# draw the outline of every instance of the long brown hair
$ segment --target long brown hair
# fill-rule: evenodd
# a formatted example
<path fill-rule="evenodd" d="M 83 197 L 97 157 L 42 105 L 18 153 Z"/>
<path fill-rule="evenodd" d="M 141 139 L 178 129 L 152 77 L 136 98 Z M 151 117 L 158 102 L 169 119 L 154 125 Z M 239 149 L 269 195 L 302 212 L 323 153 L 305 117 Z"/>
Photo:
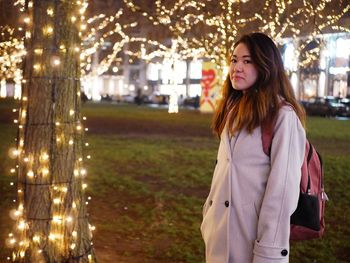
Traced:
<path fill-rule="evenodd" d="M 283 99 L 293 107 L 302 124 L 305 125 L 305 114 L 304 110 L 296 100 L 292 86 L 285 72 L 280 52 L 272 40 L 266 35 L 262 33 L 253 33 L 242 36 L 234 45 L 234 49 L 241 43 L 245 44 L 249 51 L 252 61 L 258 72 L 258 77 L 254 85 L 244 92 L 233 89 L 229 74 L 227 77 L 223 87 L 223 95 L 218 107 L 214 115 L 212 125 L 212 130 L 220 136 L 228 120 L 228 128 L 231 134 L 245 127 L 250 133 L 264 122 L 275 118 L 281 105 L 279 100 Z"/>

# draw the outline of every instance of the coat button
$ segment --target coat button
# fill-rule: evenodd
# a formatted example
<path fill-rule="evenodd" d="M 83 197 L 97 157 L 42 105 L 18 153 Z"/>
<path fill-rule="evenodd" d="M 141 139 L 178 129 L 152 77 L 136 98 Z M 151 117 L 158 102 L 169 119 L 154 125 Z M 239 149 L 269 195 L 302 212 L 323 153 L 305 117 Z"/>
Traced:
<path fill-rule="evenodd" d="M 288 255 L 288 251 L 285 249 L 284 248 L 281 252 L 282 257 L 283 256 L 287 256 Z"/>
<path fill-rule="evenodd" d="M 213 202 L 214 201 L 210 200 L 209 205 L 211 206 Z"/>
<path fill-rule="evenodd" d="M 225 206 L 228 207 L 229 205 L 229 201 L 225 201 Z"/>

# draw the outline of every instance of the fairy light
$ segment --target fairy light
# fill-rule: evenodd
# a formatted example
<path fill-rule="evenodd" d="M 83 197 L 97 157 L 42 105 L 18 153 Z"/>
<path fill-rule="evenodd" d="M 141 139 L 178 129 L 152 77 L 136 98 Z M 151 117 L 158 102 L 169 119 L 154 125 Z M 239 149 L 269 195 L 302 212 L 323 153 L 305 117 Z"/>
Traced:
<path fill-rule="evenodd" d="M 53 17 L 54 13 L 53 7 L 52 9 L 50 6 L 47 10 L 47 14 L 51 17 Z"/>
<path fill-rule="evenodd" d="M 59 66 L 61 63 L 60 59 L 56 57 L 54 58 L 53 58 L 52 62 L 53 66 Z"/>
<path fill-rule="evenodd" d="M 40 236 L 34 235 L 36 236 L 32 236 L 34 237 L 32 238 L 34 242 L 39 243 L 40 241 Z"/>
<path fill-rule="evenodd" d="M 87 172 L 86 169 L 81 169 L 80 172 L 81 175 L 84 176 L 88 173 Z"/>
<path fill-rule="evenodd" d="M 43 33 L 46 35 L 52 35 L 53 31 L 54 31 L 52 26 L 50 25 L 49 25 L 44 28 L 43 29 Z"/>
<path fill-rule="evenodd" d="M 18 229 L 23 230 L 25 227 L 25 222 L 22 220 L 21 220 L 18 225 Z"/>

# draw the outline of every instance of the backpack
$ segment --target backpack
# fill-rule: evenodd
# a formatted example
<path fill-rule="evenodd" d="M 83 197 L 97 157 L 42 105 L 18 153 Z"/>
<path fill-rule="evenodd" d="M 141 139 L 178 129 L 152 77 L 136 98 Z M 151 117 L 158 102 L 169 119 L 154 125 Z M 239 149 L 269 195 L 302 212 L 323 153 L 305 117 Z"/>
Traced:
<path fill-rule="evenodd" d="M 305 153 L 304 160 L 301 169 L 300 193 L 297 207 L 291 217 L 290 240 L 297 241 L 319 238 L 323 236 L 325 228 L 324 214 L 325 208 L 325 203 L 328 199 L 328 198 L 324 190 L 323 173 L 323 167 L 322 158 L 313 145 L 306 139 Z M 269 123 L 265 123 L 261 126 L 262 132 L 262 142 L 264 153 L 270 157 L 270 153 L 273 137 L 273 131 L 276 121 L 276 119 Z"/>

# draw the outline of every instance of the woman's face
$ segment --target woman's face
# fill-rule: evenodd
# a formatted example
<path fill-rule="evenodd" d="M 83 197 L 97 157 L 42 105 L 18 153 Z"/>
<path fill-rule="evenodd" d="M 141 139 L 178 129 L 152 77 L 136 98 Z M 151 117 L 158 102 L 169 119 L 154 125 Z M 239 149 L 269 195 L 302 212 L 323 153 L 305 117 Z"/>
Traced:
<path fill-rule="evenodd" d="M 250 53 L 246 45 L 240 42 L 234 50 L 231 59 L 230 68 L 229 75 L 230 73 L 230 78 L 232 85 L 235 90 L 245 91 L 251 87 L 256 81 L 258 76 L 258 72 L 255 65 L 253 63 L 251 58 Z"/>

